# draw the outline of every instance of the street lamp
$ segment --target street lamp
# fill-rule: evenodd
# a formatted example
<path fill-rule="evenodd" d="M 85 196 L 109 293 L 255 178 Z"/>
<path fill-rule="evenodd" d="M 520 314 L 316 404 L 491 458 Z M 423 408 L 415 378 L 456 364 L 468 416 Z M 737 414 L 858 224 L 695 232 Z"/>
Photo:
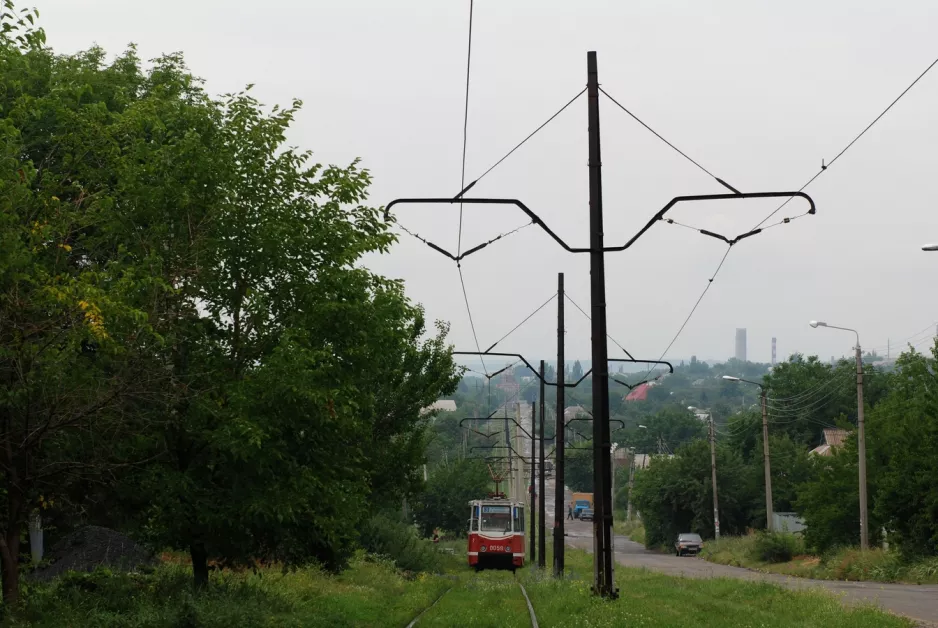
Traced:
<path fill-rule="evenodd" d="M 761 399 L 764 454 L 765 493 L 766 505 L 767 529 L 769 532 L 773 531 L 773 506 L 770 462 L 767 415 L 766 389 L 764 385 L 760 383 L 724 374 L 723 379 L 729 381 L 738 383 L 743 382 L 759 386 Z"/>
<path fill-rule="evenodd" d="M 938 244 L 927 244 L 929 245 L 924 245 L 922 248 L 923 251 L 938 251 Z"/>
<path fill-rule="evenodd" d="M 865 434 L 864 419 L 863 390 L 863 376 L 862 355 L 858 332 L 853 329 L 836 326 L 819 321 L 810 321 L 809 325 L 813 328 L 825 327 L 853 332 L 856 337 L 855 355 L 856 361 L 858 413 L 858 441 L 859 473 L 859 488 L 861 539 L 861 550 L 869 549 L 868 536 L 867 486 Z M 926 246 L 924 250 L 929 250 Z"/>
<path fill-rule="evenodd" d="M 720 536 L 717 479 L 715 444 L 715 435 L 712 411 L 706 410 L 709 420 L 709 436 L 711 451 L 711 466 L 713 494 L 713 511 L 715 531 L 715 539 L 719 540 Z M 688 406 L 688 410 L 695 411 L 700 410 L 693 406 Z"/>

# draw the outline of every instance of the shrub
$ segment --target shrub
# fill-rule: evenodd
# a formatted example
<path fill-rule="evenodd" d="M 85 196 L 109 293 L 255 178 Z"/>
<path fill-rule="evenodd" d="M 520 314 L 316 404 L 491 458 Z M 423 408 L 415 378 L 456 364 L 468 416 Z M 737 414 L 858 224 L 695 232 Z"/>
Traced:
<path fill-rule="evenodd" d="M 938 557 L 933 557 L 924 560 L 913 565 L 909 570 L 909 574 L 912 580 L 919 582 L 933 582 L 938 580 Z"/>
<path fill-rule="evenodd" d="M 789 562 L 793 557 L 804 553 L 804 544 L 801 538 L 793 534 L 782 532 L 761 532 L 756 535 L 751 551 L 755 560 L 770 563 Z"/>
<path fill-rule="evenodd" d="M 363 524 L 360 534 L 360 545 L 369 553 L 389 557 L 399 569 L 415 572 L 439 572 L 442 568 L 440 557 L 430 541 L 419 538 L 414 527 L 383 515 L 378 515 Z"/>
<path fill-rule="evenodd" d="M 901 579 L 903 568 L 899 555 L 894 552 L 886 552 L 878 548 L 863 551 L 855 548 L 847 548 L 828 554 L 825 558 L 824 562 L 830 578 L 840 580 L 894 582 Z"/>

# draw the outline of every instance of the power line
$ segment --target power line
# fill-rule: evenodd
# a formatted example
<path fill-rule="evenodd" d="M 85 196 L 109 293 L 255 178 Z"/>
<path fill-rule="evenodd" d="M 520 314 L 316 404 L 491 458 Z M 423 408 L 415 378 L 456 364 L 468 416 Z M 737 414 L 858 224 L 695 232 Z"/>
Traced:
<path fill-rule="evenodd" d="M 462 272 L 461 266 L 457 263 L 457 267 L 463 294 L 471 329 L 476 346 L 478 352 L 481 354 L 481 350 L 478 339 L 473 319 Z M 483 369 L 487 372 L 488 370 L 486 365 L 482 356 L 480 354 L 479 358 L 483 366 Z"/>
<path fill-rule="evenodd" d="M 737 191 L 717 177 L 713 173 L 682 151 L 647 124 L 609 94 L 600 86 L 599 91 L 601 92 L 627 114 L 671 148 L 682 156 L 691 163 L 722 185 L 734 191 Z"/>
<path fill-rule="evenodd" d="M 471 58 L 473 4 L 473 0 L 470 0 L 469 24 L 467 58 L 466 71 L 466 83 L 465 96 L 464 119 L 463 140 L 461 174 L 461 187 L 465 187 L 465 178 L 468 130 L 468 116 Z M 461 250 L 461 242 L 463 215 L 463 206 L 460 202 L 459 213 L 459 225 L 457 249 L 457 257 Z"/>
<path fill-rule="evenodd" d="M 496 346 L 524 324 L 542 309 L 556 298 L 556 292 L 550 298 L 538 307 L 507 333 L 489 347 L 486 352 L 490 351 Z"/>
<path fill-rule="evenodd" d="M 503 162 L 542 129 L 578 99 L 586 90 L 585 88 L 584 88 L 545 121 L 486 170 L 466 187 L 463 180 L 463 186 L 456 198 L 462 197 L 462 195 Z"/>
<path fill-rule="evenodd" d="M 564 295 L 587 319 L 587 320 L 591 321 L 591 317 L 565 292 Z M 615 344 L 631 359 L 634 360 L 634 357 L 617 341 L 609 334 L 607 332 L 607 338 L 611 340 Z"/>
<path fill-rule="evenodd" d="M 720 271 L 732 247 L 728 246 L 724 254 L 714 272 L 708 280 L 707 284 L 677 332 L 659 358 L 659 361 L 665 357 L 679 337 L 696 311 L 702 300 L 711 287 L 713 282 Z M 651 368 L 648 372 L 650 374 Z"/>
<path fill-rule="evenodd" d="M 864 129 L 826 165 L 822 163 L 821 169 L 799 189 L 799 192 L 804 190 L 809 185 L 831 166 L 869 130 L 915 85 L 938 63 L 937 57 L 911 84 L 907 87 Z M 769 219 L 784 207 L 792 199 L 788 199 L 756 225 L 753 229 L 756 229 Z"/>

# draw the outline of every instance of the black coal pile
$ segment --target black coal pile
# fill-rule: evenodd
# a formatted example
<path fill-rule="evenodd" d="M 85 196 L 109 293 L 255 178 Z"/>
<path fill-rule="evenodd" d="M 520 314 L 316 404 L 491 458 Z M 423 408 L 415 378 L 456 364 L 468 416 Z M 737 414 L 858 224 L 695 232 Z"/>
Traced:
<path fill-rule="evenodd" d="M 52 563 L 35 570 L 28 576 L 35 580 L 46 581 L 70 571 L 89 572 L 98 567 L 106 567 L 116 571 L 133 571 L 142 567 L 155 565 L 157 561 L 151 552 L 124 535 L 112 529 L 96 526 L 87 526 L 73 532 L 56 543 L 44 558 Z"/>

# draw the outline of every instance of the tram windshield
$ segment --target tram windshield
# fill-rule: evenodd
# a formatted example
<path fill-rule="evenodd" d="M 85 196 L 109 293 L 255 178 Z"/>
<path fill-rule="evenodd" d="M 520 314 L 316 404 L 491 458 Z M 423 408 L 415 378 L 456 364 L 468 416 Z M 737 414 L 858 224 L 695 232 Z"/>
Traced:
<path fill-rule="evenodd" d="M 481 510 L 481 524 L 479 529 L 483 532 L 493 532 L 506 533 L 512 531 L 512 509 L 510 505 L 482 505 Z"/>

